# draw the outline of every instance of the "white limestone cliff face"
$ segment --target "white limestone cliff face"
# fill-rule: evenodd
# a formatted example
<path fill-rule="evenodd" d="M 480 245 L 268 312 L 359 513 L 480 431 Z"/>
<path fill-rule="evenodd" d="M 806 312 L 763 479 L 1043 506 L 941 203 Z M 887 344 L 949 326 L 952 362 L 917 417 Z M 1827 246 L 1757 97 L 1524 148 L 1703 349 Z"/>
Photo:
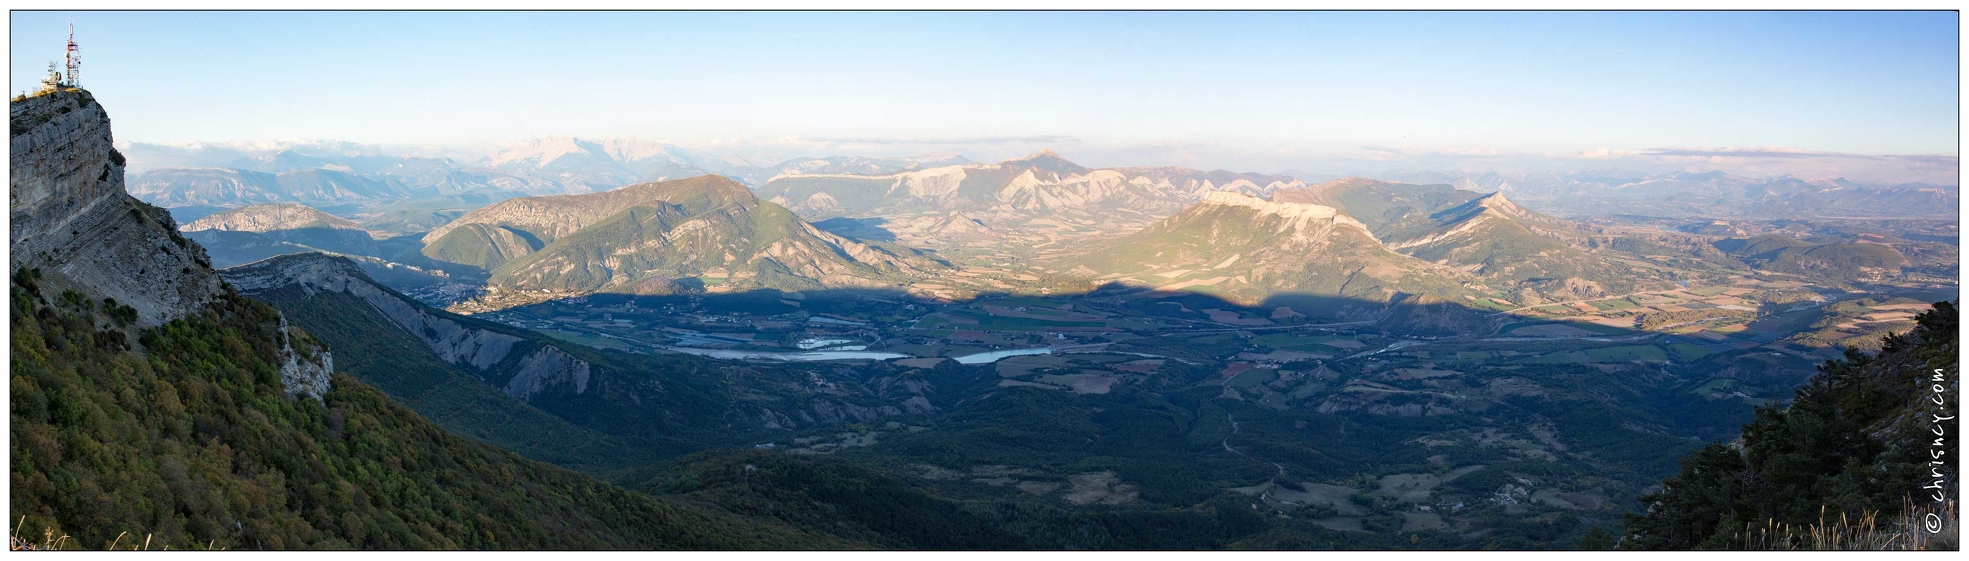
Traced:
<path fill-rule="evenodd" d="M 153 326 L 198 311 L 223 289 L 202 248 L 178 234 L 168 212 L 139 202 L 124 191 L 124 163 L 113 147 L 109 116 L 87 91 L 66 89 L 14 101 L 10 105 L 10 272 L 40 268 L 45 283 L 60 289 L 71 289 L 99 298 L 111 298 L 138 311 L 137 327 Z"/>
<path fill-rule="evenodd" d="M 310 296 L 323 292 L 347 293 L 360 299 L 393 323 L 425 344 L 442 359 L 481 375 L 487 374 L 512 355 L 524 338 L 471 327 L 449 318 L 435 315 L 370 282 L 355 263 L 344 258 L 317 253 L 305 253 L 277 257 L 220 271 L 226 280 L 241 292 L 250 295 L 293 287 Z M 552 388 L 566 386 L 576 395 L 587 391 L 592 370 L 590 364 L 554 347 L 542 345 L 520 359 L 520 368 L 502 389 L 510 395 L 525 400 Z"/>
<path fill-rule="evenodd" d="M 1300 233 L 1322 232 L 1334 226 L 1345 226 L 1355 228 L 1372 240 L 1374 236 L 1364 224 L 1332 207 L 1307 203 L 1271 202 L 1248 195 L 1225 191 L 1212 191 L 1203 195 L 1201 204 L 1227 206 L 1253 210 L 1263 217 L 1275 217 L 1284 221 L 1284 225 Z"/>

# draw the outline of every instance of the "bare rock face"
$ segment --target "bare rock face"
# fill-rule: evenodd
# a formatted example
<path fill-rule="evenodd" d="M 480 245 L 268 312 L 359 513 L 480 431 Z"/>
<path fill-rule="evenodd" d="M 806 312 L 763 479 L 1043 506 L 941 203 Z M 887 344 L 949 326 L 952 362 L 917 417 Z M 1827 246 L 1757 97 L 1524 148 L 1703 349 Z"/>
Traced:
<path fill-rule="evenodd" d="M 355 263 L 345 258 L 318 253 L 305 253 L 280 256 L 220 271 L 224 278 L 243 294 L 251 295 L 292 287 L 311 295 L 321 292 L 347 293 L 360 299 L 400 328 L 418 339 L 444 360 L 484 376 L 517 352 L 527 352 L 519 358 L 519 368 L 502 388 L 509 395 L 526 401 L 550 389 L 564 388 L 575 395 L 587 392 L 593 370 L 590 364 L 553 346 L 533 346 L 529 352 L 519 345 L 524 339 L 512 335 L 479 329 L 427 311 L 370 280 Z"/>
<path fill-rule="evenodd" d="M 112 298 L 137 310 L 139 326 L 154 326 L 200 309 L 223 289 L 202 248 L 178 234 L 167 211 L 140 202 L 124 191 L 124 158 L 113 149 L 110 120 L 102 107 L 85 90 L 63 89 L 46 94 L 17 99 L 10 104 L 10 193 L 11 245 L 10 272 L 39 268 L 46 283 L 59 289 L 71 289 L 99 298 Z"/>
<path fill-rule="evenodd" d="M 572 385 L 576 394 L 584 393 L 587 389 L 591 371 L 590 364 L 551 346 L 546 346 L 526 357 L 519 370 L 503 389 L 509 395 L 524 400 L 528 400 L 550 387 L 560 385 Z"/>

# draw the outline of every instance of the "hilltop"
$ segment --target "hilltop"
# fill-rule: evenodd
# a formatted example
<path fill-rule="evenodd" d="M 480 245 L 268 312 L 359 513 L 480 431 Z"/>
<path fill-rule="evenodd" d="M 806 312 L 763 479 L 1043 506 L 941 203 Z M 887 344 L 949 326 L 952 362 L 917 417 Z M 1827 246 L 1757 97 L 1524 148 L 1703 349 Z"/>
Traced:
<path fill-rule="evenodd" d="M 1513 300 L 1529 303 L 1572 300 L 1669 286 L 1662 272 L 1627 260 L 1614 259 L 1605 250 L 1615 236 L 1605 235 L 1592 227 L 1531 211 L 1508 199 L 1503 192 L 1480 193 L 1443 185 L 1414 185 L 1359 178 L 1344 178 L 1303 189 L 1277 191 L 1272 197 L 1274 201 L 1328 204 L 1360 218 L 1389 249 L 1418 259 L 1461 269 L 1513 292 Z"/>
<path fill-rule="evenodd" d="M 182 226 L 180 232 L 212 251 L 214 265 L 223 268 L 280 254 L 318 250 L 362 256 L 380 256 L 382 252 L 369 233 L 356 223 L 297 203 L 279 203 L 243 207 L 206 216 Z"/>
<path fill-rule="evenodd" d="M 494 291 L 506 294 L 612 292 L 642 294 L 758 289 L 803 290 L 833 287 L 892 287 L 945 266 L 906 249 L 877 246 L 820 230 L 776 204 L 760 200 L 741 184 L 719 176 L 704 176 L 682 180 L 634 185 L 602 193 L 511 199 L 467 214 L 425 235 L 424 255 L 434 260 L 484 270 Z"/>
<path fill-rule="evenodd" d="M 1461 295 L 1459 272 L 1396 253 L 1384 247 L 1364 223 L 1331 207 L 1308 203 L 1272 202 L 1237 193 L 1208 192 L 1199 204 L 1137 232 L 1099 246 L 1056 265 L 1103 279 L 1130 278 L 1155 285 L 1161 290 L 1196 289 L 1225 294 L 1253 302 L 1271 295 L 1330 296 L 1386 303 L 1404 294 Z"/>

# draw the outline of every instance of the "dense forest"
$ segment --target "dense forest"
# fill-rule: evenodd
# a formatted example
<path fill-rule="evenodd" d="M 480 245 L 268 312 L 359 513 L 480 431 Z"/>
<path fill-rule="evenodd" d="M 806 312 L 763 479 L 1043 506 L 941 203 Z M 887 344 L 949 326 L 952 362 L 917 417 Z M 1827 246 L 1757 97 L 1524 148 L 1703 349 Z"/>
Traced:
<path fill-rule="evenodd" d="M 954 489 L 936 489 L 919 480 L 896 473 L 879 459 L 797 455 L 776 452 L 727 450 L 696 454 L 669 465 L 646 470 L 641 488 L 668 497 L 709 503 L 738 514 L 779 519 L 796 526 L 886 548 L 943 550 L 998 549 L 1139 549 L 1182 550 L 1234 548 L 1276 526 L 1244 500 L 1227 496 L 1186 508 L 1069 507 L 1058 502 L 996 494 L 968 496 Z M 638 478 L 634 471 L 624 479 Z"/>
<path fill-rule="evenodd" d="M 1647 512 L 1627 515 L 1623 549 L 1713 549 L 1810 547 L 1834 544 L 1810 541 L 1814 532 L 1824 536 L 1829 525 L 1874 519 L 1886 521 L 1848 545 L 1908 548 L 1907 539 L 1889 543 L 1891 535 L 1919 536 L 1907 512 L 1929 507 L 1927 485 L 1939 484 L 1945 496 L 1954 498 L 1959 480 L 1959 451 L 1956 447 L 1959 361 L 1958 309 L 1953 303 L 1941 302 L 1919 316 L 1913 331 L 1886 337 L 1877 355 L 1849 349 L 1843 359 L 1828 361 L 1796 394 L 1789 406 L 1762 406 L 1743 428 L 1740 444 L 1713 443 L 1684 457 L 1679 473 L 1665 481 L 1660 491 L 1640 497 Z M 1942 531 L 1949 538 L 1930 547 L 1954 549 L 1954 528 Z M 1951 512 L 1939 514 L 1944 520 L 1954 520 Z M 1775 528 L 1804 529 L 1790 534 Z"/>
<path fill-rule="evenodd" d="M 30 271 L 17 276 L 11 288 L 11 508 L 18 536 L 37 543 L 58 540 L 67 548 L 232 549 L 359 548 L 694 549 L 853 547 L 853 543 L 710 510 L 676 505 L 449 433 L 353 378 L 338 375 L 323 400 L 285 394 L 276 365 L 279 319 L 272 307 L 237 295 L 225 294 L 204 313 L 145 331 L 136 342 L 112 327 L 120 307 L 69 291 L 48 298 Z"/>

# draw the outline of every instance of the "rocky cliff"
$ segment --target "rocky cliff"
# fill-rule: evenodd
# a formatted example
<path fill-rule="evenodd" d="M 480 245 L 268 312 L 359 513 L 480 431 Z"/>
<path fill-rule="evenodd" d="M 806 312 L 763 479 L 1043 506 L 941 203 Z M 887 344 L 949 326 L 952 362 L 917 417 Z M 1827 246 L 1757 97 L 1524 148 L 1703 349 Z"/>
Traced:
<path fill-rule="evenodd" d="M 223 270 L 224 279 L 247 296 L 294 288 L 310 296 L 322 291 L 352 294 L 445 360 L 497 385 L 498 379 L 510 373 L 502 388 L 508 395 L 525 400 L 547 389 L 565 385 L 574 395 L 587 392 L 592 365 L 552 346 L 526 344 L 522 337 L 472 327 L 432 312 L 371 281 L 352 260 L 319 253 L 305 253 L 280 256 Z M 518 366 L 495 376 L 494 371 L 511 357 Z"/>
<path fill-rule="evenodd" d="M 44 284 L 63 290 L 75 290 L 97 299 L 112 299 L 137 310 L 137 326 L 154 326 L 201 308 L 222 290 L 202 248 L 179 235 L 167 211 L 138 201 L 124 191 L 124 157 L 113 148 L 109 117 L 101 105 L 85 90 L 64 88 L 47 94 L 15 99 L 10 105 L 10 164 L 11 272 L 40 268 Z"/>

